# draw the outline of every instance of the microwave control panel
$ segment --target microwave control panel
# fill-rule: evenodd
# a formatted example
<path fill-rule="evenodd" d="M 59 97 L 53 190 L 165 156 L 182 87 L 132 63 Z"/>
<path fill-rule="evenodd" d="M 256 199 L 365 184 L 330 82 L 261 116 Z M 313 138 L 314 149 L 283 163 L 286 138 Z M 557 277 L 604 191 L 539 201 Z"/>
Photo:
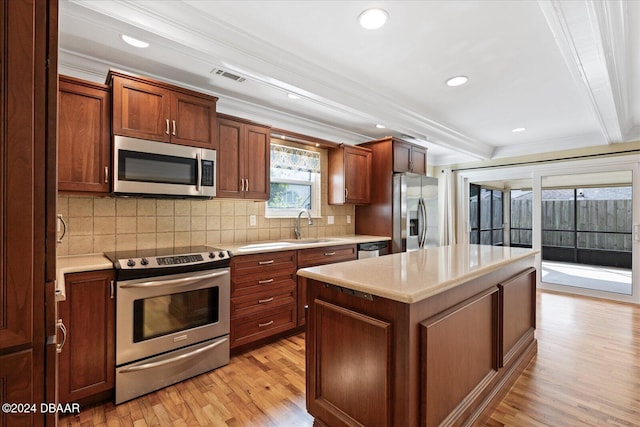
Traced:
<path fill-rule="evenodd" d="M 214 162 L 210 160 L 202 160 L 201 163 L 202 172 L 201 181 L 201 186 L 205 186 L 214 187 Z"/>

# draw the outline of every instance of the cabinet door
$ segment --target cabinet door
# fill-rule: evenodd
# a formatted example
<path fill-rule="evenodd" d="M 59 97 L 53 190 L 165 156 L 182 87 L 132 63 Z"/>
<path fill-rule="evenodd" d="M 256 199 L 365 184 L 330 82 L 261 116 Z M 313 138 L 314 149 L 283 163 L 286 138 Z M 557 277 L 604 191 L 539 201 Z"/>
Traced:
<path fill-rule="evenodd" d="M 115 75 L 113 81 L 113 134 L 170 142 L 170 134 L 171 92 L 165 89 L 156 86 L 133 80 L 129 80 Z"/>
<path fill-rule="evenodd" d="M 35 425 L 34 418 L 40 409 L 40 403 L 34 399 L 33 390 L 34 373 L 33 368 L 33 357 L 32 350 L 26 350 L 24 351 L 0 356 L 0 385 L 0 402 L 7 403 L 37 405 L 35 413 L 16 412 L 14 413 L 4 413 L 0 417 L 0 426 L 14 427 L 18 427 L 22 426 L 26 427 Z"/>
<path fill-rule="evenodd" d="M 370 187 L 371 159 L 372 155 L 370 151 L 367 151 L 353 147 L 345 147 L 344 157 L 345 203 L 365 204 L 370 202 Z"/>
<path fill-rule="evenodd" d="M 245 160 L 244 167 L 244 173 L 240 174 L 246 179 L 244 197 L 256 200 L 268 200 L 270 192 L 270 129 L 260 126 L 246 125 L 246 142 L 243 147 Z"/>
<path fill-rule="evenodd" d="M 243 126 L 241 123 L 229 119 L 218 118 L 217 122 L 218 132 L 218 142 L 219 148 L 217 154 L 217 171 L 216 196 L 223 198 L 243 198 L 240 172 L 241 156 L 241 145 Z"/>
<path fill-rule="evenodd" d="M 211 149 L 217 149 L 216 126 L 216 102 L 204 98 L 176 92 L 173 95 L 171 119 L 171 142 L 186 145 Z"/>
<path fill-rule="evenodd" d="M 427 171 L 427 149 L 422 147 L 417 146 L 413 146 L 411 150 L 411 164 L 410 162 L 411 172 L 422 175 L 426 175 Z"/>
<path fill-rule="evenodd" d="M 58 189 L 62 191 L 80 191 L 85 192 L 108 193 L 110 189 L 109 179 L 110 155 L 110 123 L 111 119 L 110 96 L 108 88 L 99 86 L 88 82 L 79 81 L 61 76 L 59 86 L 58 141 Z"/>
<path fill-rule="evenodd" d="M 411 151 L 411 144 L 393 140 L 393 173 L 401 173 L 410 171 Z"/>
<path fill-rule="evenodd" d="M 67 340 L 60 356 L 59 385 L 59 398 L 61 403 L 72 402 L 106 391 L 114 387 L 115 373 L 115 303 L 113 296 L 113 274 L 111 270 L 69 274 L 65 276 L 66 300 L 59 303 L 59 316 L 67 328 Z"/>

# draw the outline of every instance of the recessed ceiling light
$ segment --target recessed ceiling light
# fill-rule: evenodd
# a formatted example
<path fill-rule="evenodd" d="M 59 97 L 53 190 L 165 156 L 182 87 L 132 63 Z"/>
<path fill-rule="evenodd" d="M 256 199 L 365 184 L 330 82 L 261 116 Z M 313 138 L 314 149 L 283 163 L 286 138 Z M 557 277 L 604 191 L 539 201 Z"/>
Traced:
<path fill-rule="evenodd" d="M 389 17 L 388 13 L 382 9 L 374 8 L 366 10 L 359 15 L 358 20 L 361 26 L 366 29 L 378 29 L 382 27 L 387 21 Z"/>
<path fill-rule="evenodd" d="M 523 132 L 527 129 L 523 127 L 519 127 L 517 128 L 512 129 L 512 132 L 515 133 Z"/>
<path fill-rule="evenodd" d="M 135 38 L 124 34 L 119 35 L 123 41 L 132 46 L 139 48 L 145 48 L 149 46 L 149 43 Z"/>
<path fill-rule="evenodd" d="M 450 78 L 446 82 L 446 84 L 451 87 L 454 87 L 463 85 L 467 83 L 468 81 L 468 77 L 464 76 L 458 76 Z"/>
<path fill-rule="evenodd" d="M 376 124 L 376 128 L 380 129 L 384 129 L 387 127 L 381 124 Z"/>
<path fill-rule="evenodd" d="M 288 98 L 295 100 L 300 99 L 300 96 L 297 95 L 292 93 L 289 93 L 287 94 Z"/>

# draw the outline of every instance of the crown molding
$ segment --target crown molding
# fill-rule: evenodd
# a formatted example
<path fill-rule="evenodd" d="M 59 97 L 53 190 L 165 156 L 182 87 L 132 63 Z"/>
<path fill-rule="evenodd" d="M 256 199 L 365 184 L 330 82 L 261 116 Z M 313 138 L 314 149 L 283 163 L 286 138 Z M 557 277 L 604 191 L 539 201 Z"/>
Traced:
<path fill-rule="evenodd" d="M 265 85 L 296 93 L 310 100 L 337 111 L 342 111 L 368 119 L 374 123 L 384 121 L 391 129 L 414 136 L 451 150 L 459 151 L 478 159 L 489 159 L 493 154 L 494 147 L 484 142 L 473 139 L 459 131 L 416 112 L 424 109 L 402 103 L 356 81 L 304 60 L 280 48 L 255 37 L 243 30 L 206 15 L 187 3 L 170 2 L 96 1 L 71 0 L 72 4 L 115 19 L 200 52 L 205 56 L 220 64 L 223 68 Z"/>

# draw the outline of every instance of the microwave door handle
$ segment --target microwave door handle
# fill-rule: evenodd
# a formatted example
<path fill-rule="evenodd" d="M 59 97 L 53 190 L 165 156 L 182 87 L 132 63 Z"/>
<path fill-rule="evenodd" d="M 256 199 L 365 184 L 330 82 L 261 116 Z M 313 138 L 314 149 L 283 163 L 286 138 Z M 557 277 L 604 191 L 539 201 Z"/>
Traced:
<path fill-rule="evenodd" d="M 201 154 L 197 152 L 196 156 L 197 166 L 197 174 L 196 191 L 201 192 L 202 169 Z"/>

